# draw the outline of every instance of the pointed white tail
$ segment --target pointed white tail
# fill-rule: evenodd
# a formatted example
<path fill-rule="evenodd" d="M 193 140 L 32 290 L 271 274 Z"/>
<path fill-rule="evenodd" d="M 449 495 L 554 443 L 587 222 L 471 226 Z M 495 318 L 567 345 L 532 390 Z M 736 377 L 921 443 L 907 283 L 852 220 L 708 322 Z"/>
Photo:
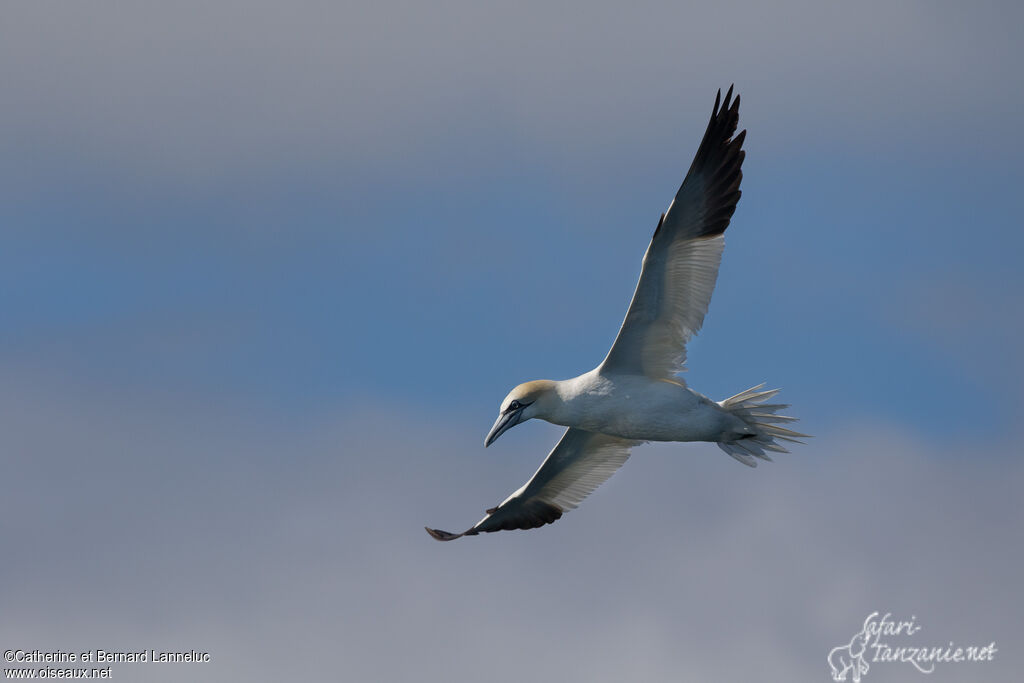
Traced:
<path fill-rule="evenodd" d="M 775 441 L 778 440 L 802 444 L 797 438 L 810 438 L 810 436 L 779 426 L 779 423 L 795 422 L 798 418 L 776 414 L 781 410 L 789 407 L 789 404 L 769 404 L 764 402 L 778 394 L 779 389 L 762 391 L 763 383 L 717 403 L 723 408 L 742 420 L 756 433 L 746 438 L 728 442 L 718 442 L 718 446 L 726 453 L 740 462 L 751 467 L 756 467 L 757 463 L 755 458 L 772 461 L 765 451 L 788 453 L 787 449 Z"/>

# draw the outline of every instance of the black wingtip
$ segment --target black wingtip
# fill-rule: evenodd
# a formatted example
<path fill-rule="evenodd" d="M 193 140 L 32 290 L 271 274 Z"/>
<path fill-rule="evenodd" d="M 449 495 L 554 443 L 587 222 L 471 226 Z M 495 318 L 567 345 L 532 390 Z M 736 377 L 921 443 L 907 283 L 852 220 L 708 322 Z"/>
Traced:
<path fill-rule="evenodd" d="M 449 532 L 437 529 L 432 529 L 428 527 L 424 527 L 429 535 L 436 540 L 441 541 L 449 541 L 457 539 L 465 534 L 453 534 Z"/>
<path fill-rule="evenodd" d="M 697 202 L 704 214 L 704 219 L 699 221 L 699 225 L 690 225 L 689 237 L 711 237 L 723 233 L 728 226 L 741 194 L 739 190 L 745 153 L 742 149 L 746 135 L 746 129 L 734 136 L 739 120 L 740 95 L 736 93 L 734 85 L 729 85 L 723 101 L 720 88 L 716 95 L 713 113 L 697 151 L 672 206 L 681 206 L 689 202 Z M 672 210 L 665 219 L 670 225 L 663 226 L 674 235 L 674 229 L 684 223 L 673 221 Z M 655 238 L 666 231 L 660 223 L 654 234 Z"/>

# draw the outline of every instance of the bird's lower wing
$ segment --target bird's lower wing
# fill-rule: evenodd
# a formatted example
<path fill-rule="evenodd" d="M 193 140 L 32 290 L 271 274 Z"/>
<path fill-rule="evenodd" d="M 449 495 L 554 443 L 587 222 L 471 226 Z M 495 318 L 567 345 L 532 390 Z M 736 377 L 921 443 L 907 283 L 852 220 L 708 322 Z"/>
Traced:
<path fill-rule="evenodd" d="M 481 521 L 460 535 L 426 527 L 427 532 L 437 540 L 448 541 L 467 535 L 504 530 L 536 528 L 555 521 L 566 511 L 576 508 L 579 503 L 616 472 L 629 457 L 630 449 L 639 442 L 573 428 L 569 428 L 530 480 L 495 508 L 490 509 Z"/>

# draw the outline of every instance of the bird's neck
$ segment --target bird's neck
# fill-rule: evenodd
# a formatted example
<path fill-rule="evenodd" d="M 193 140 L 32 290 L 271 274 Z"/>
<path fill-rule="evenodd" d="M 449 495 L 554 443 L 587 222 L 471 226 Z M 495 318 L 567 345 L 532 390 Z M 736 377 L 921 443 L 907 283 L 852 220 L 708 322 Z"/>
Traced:
<path fill-rule="evenodd" d="M 602 378 L 594 370 L 574 378 L 553 382 L 552 389 L 544 397 L 538 417 L 552 423 L 565 426 L 579 426 L 593 410 L 595 401 L 599 401 L 603 393 Z"/>

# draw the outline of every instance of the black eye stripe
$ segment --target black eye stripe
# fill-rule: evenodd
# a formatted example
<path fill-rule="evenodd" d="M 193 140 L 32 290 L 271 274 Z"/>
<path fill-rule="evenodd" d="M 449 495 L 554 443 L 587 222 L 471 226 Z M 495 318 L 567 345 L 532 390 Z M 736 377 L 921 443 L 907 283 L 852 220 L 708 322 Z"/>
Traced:
<path fill-rule="evenodd" d="M 513 411 L 522 409 L 532 404 L 533 403 L 521 403 L 517 400 L 513 400 L 509 405 L 505 412 L 508 413 Z"/>

